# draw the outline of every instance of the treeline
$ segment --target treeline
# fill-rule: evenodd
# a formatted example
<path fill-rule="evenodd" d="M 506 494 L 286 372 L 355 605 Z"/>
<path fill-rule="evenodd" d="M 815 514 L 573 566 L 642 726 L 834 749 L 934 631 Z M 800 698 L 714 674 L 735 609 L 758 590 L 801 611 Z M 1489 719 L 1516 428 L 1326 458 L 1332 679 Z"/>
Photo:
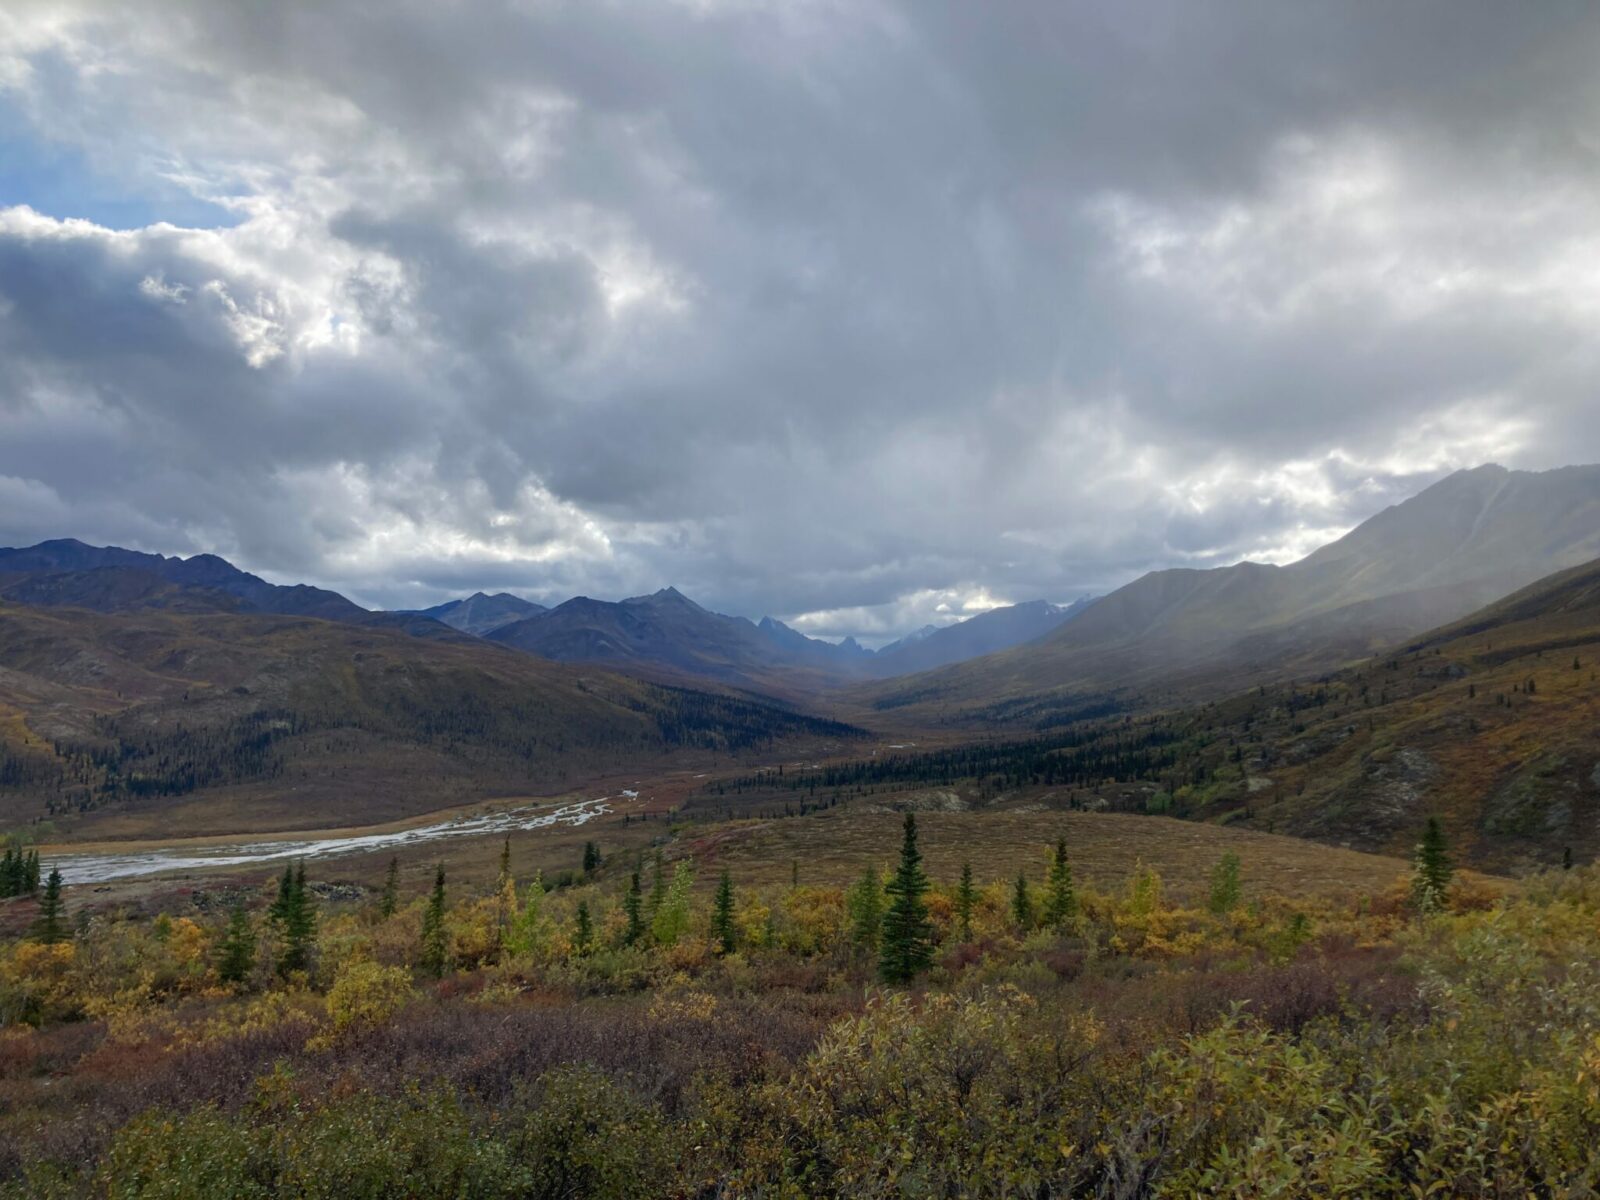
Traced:
<path fill-rule="evenodd" d="M 736 751 L 760 747 L 785 737 L 804 736 L 855 740 L 868 736 L 866 731 L 852 725 L 772 705 L 752 702 L 728 696 L 660 686 L 651 688 L 652 698 L 658 701 L 653 714 L 658 731 L 667 746 Z"/>
<path fill-rule="evenodd" d="M 40 881 L 40 862 L 37 850 L 27 850 L 17 845 L 8 845 L 0 861 L 0 899 L 32 894 L 38 891 Z"/>
<path fill-rule="evenodd" d="M 805 772 L 764 771 L 716 785 L 712 791 L 841 789 L 888 784 L 941 787 L 978 778 L 1008 787 L 1035 785 L 1089 788 L 1110 782 L 1153 777 L 1178 763 L 1181 735 L 1162 722 L 1136 724 L 1126 722 L 1113 729 L 1077 730 L 1031 739 L 977 743 L 936 750 L 892 755 L 832 765 Z"/>

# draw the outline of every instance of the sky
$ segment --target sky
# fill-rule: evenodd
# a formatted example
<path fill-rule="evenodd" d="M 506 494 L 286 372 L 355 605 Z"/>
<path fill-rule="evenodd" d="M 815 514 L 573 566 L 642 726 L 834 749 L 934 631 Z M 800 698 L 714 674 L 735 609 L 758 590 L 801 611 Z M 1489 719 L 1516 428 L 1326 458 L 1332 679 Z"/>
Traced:
<path fill-rule="evenodd" d="M 419 607 L 474 590 L 619 598 L 672 584 L 712 608 L 872 642 L 1002 603 L 1098 594 L 1157 567 L 1291 560 L 1455 469 L 1491 461 L 1532 469 L 1600 459 L 1600 11 L 1587 4 L 1357 4 L 880 0 L 502 0 L 7 2 L 0 9 L 0 545 L 68 536 L 166 553 L 215 552 L 270 579 L 329 585 L 372 607 Z"/>

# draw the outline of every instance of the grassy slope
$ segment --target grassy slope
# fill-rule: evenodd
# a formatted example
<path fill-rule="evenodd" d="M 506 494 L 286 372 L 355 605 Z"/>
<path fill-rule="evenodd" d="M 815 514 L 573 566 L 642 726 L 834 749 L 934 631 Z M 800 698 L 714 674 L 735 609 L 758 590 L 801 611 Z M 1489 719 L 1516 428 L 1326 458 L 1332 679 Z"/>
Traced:
<path fill-rule="evenodd" d="M 1329 847 L 1305 840 L 1233 828 L 1133 814 L 1044 811 L 1024 809 L 961 812 L 921 812 L 917 817 L 925 868 L 934 879 L 947 883 L 959 878 L 962 862 L 970 862 L 978 880 L 1013 879 L 1019 870 L 1041 884 L 1057 837 L 1066 837 L 1076 879 L 1105 890 L 1120 888 L 1140 861 L 1158 871 L 1175 896 L 1203 897 L 1211 868 L 1226 851 L 1236 853 L 1251 888 L 1289 896 L 1382 892 L 1410 870 L 1404 860 Z M 796 862 L 802 883 L 847 885 L 872 865 L 891 868 L 897 860 L 902 834 L 903 815 L 860 804 L 798 818 L 730 824 L 689 841 L 706 881 L 725 866 L 740 885 L 780 885 L 788 882 Z"/>

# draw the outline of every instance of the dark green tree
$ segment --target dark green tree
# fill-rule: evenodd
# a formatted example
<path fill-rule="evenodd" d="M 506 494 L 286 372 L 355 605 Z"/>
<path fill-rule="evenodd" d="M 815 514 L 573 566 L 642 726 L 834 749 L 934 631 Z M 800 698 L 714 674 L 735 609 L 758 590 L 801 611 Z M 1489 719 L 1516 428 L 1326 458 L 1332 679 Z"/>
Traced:
<path fill-rule="evenodd" d="M 1415 867 L 1412 883 L 1412 895 L 1417 908 L 1424 913 L 1432 913 L 1443 909 L 1453 869 L 1447 843 L 1438 819 L 1430 815 L 1415 853 Z"/>
<path fill-rule="evenodd" d="M 574 939 L 574 946 L 579 954 L 586 954 L 590 949 L 593 933 L 592 918 L 587 900 L 580 900 L 577 906 Z"/>
<path fill-rule="evenodd" d="M 662 851 L 656 850 L 653 857 L 652 884 L 645 912 L 646 921 L 653 921 L 655 914 L 659 910 L 667 895 L 668 883 L 665 875 Z"/>
<path fill-rule="evenodd" d="M 972 941 L 971 919 L 976 903 L 976 892 L 971 865 L 963 862 L 962 872 L 955 896 L 955 910 L 958 922 L 959 935 L 963 943 Z"/>
<path fill-rule="evenodd" d="M 890 901 L 883 922 L 879 967 L 880 976 L 888 983 L 905 984 L 932 964 L 933 955 L 933 929 L 928 917 L 925 897 L 930 884 L 921 866 L 914 814 L 908 812 L 905 817 L 900 864 L 886 889 Z"/>
<path fill-rule="evenodd" d="M 397 910 L 398 899 L 399 866 L 397 857 L 392 857 L 386 872 L 385 883 L 381 895 L 379 909 L 380 915 L 384 920 L 392 917 Z"/>
<path fill-rule="evenodd" d="M 314 901 L 307 887 L 304 864 L 297 863 L 292 875 L 285 871 L 290 884 L 281 918 L 282 943 L 278 967 L 281 974 L 287 976 L 290 972 L 310 970 L 317 929 L 317 914 Z"/>
<path fill-rule="evenodd" d="M 1047 878 L 1045 917 L 1047 924 L 1058 931 L 1067 929 L 1076 919 L 1078 907 L 1064 836 L 1058 840 Z"/>
<path fill-rule="evenodd" d="M 224 936 L 220 944 L 216 970 L 220 979 L 224 983 L 239 984 L 246 982 L 254 969 L 257 944 L 256 932 L 244 903 L 237 903 L 232 908 Z"/>
<path fill-rule="evenodd" d="M 442 978 L 448 965 L 448 935 L 446 927 L 446 895 L 445 872 L 442 863 L 437 866 L 434 884 L 423 919 L 421 941 L 420 968 L 433 978 Z"/>
<path fill-rule="evenodd" d="M 582 866 L 585 875 L 592 875 L 601 864 L 601 855 L 597 843 L 588 840 L 585 844 Z"/>
<path fill-rule="evenodd" d="M 31 931 L 31 940 L 44 944 L 56 944 L 70 941 L 71 934 L 62 893 L 62 878 L 58 868 L 52 868 L 39 903 L 39 911 Z"/>
<path fill-rule="evenodd" d="M 291 906 L 294 887 L 294 873 L 292 864 L 286 864 L 282 875 L 279 880 L 274 899 L 267 911 L 268 920 L 280 928 L 287 918 Z"/>
<path fill-rule="evenodd" d="M 1012 906 L 1013 918 L 1019 929 L 1025 932 L 1034 926 L 1034 913 L 1032 900 L 1024 872 L 1019 872 L 1015 885 Z"/>
<path fill-rule="evenodd" d="M 626 919 L 626 925 L 624 935 L 624 944 L 630 946 L 637 944 L 644 932 L 643 914 L 642 910 L 643 902 L 640 873 L 635 871 L 631 874 L 629 887 L 623 902 L 623 908 Z"/>
<path fill-rule="evenodd" d="M 733 952 L 736 940 L 736 928 L 734 918 L 734 892 L 730 873 L 725 868 L 721 875 L 713 906 L 711 929 L 718 952 L 725 955 Z"/>
<path fill-rule="evenodd" d="M 876 868 L 869 866 L 859 880 L 848 889 L 846 896 L 847 913 L 851 924 L 851 939 L 855 946 L 874 952 L 878 949 L 882 923 L 884 902 L 882 882 Z"/>

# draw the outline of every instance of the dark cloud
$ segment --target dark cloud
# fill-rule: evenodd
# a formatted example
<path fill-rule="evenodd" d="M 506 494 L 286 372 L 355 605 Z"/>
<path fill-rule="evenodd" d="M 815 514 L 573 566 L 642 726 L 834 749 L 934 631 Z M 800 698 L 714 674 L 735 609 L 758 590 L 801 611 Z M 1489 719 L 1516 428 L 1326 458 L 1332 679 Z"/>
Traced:
<path fill-rule="evenodd" d="M 541 596 L 633 594 L 668 582 L 729 611 L 802 615 L 816 633 L 889 633 L 997 600 L 1068 599 L 1161 565 L 1291 557 L 1455 467 L 1493 458 L 1524 467 L 1600 457 L 1593 411 L 1596 218 L 1599 17 L 1584 5 L 1419 4 L 1380 14 L 1340 6 L 756 3 L 275 5 L 20 3 L 0 15 L 0 98 L 33 144 L 70 155 L 147 207 L 180 193 L 173 222 L 120 232 L 16 207 L 0 215 L 0 541 L 69 534 L 175 551 L 217 550 L 266 573 L 338 586 L 371 603 L 415 604 L 483 585 Z M 177 227 L 220 205 L 230 223 L 202 231 Z"/>

